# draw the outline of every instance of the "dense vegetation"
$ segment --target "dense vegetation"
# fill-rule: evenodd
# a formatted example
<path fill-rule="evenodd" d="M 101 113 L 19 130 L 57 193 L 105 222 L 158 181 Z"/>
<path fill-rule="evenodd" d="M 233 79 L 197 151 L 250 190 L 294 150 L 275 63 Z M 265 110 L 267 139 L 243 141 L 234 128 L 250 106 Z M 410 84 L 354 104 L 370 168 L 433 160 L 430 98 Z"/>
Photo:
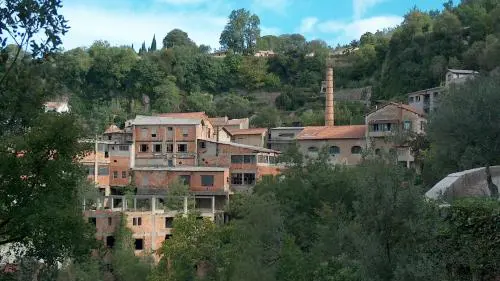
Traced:
<path fill-rule="evenodd" d="M 113 249 L 107 249 L 93 239 L 93 228 L 81 218 L 82 193 L 87 192 L 83 171 L 77 161 L 87 149 L 79 140 L 90 132 L 98 132 L 111 122 L 120 123 L 137 113 L 203 110 L 212 115 L 246 116 L 254 114 L 253 125 L 274 126 L 282 122 L 284 114 L 295 113 L 304 124 L 322 123 L 321 99 L 318 93 L 330 47 L 318 40 L 307 42 L 301 35 L 259 36 L 258 17 L 243 10 L 233 12 L 220 43 L 229 50 L 225 58 L 212 58 L 208 46 L 198 46 L 181 30 L 173 30 L 164 37 L 161 50 L 154 37 L 149 50 L 144 43 L 138 55 L 131 47 L 111 47 L 107 42 L 96 42 L 90 47 L 54 53 L 67 27 L 63 17 L 57 14 L 60 0 L 12 0 L 1 12 L 0 111 L 0 245 L 12 243 L 26 250 L 19 274 L 0 274 L 2 280 L 84 280 L 236 280 L 385 280 L 493 280 L 499 276 L 499 201 L 486 198 L 453 202 L 448 208 L 440 208 L 423 198 L 423 188 L 413 172 L 395 165 L 391 155 L 376 157 L 368 153 L 361 165 L 351 168 L 329 165 L 324 158 L 304 162 L 302 157 L 292 151 L 286 155 L 289 166 L 282 176 L 263 179 L 253 193 L 234 198 L 228 210 L 231 220 L 224 226 L 196 219 L 196 214 L 175 218 L 173 237 L 162 245 L 159 265 L 134 256 L 130 231 L 121 224 Z M 417 137 L 412 145 L 424 167 L 424 179 L 428 185 L 451 171 L 498 163 L 499 132 L 497 122 L 500 118 L 498 77 L 494 70 L 499 64 L 499 32 L 500 2 L 492 0 L 465 0 L 456 7 L 448 3 L 443 11 L 410 11 L 401 27 L 364 36 L 346 47 L 346 53 L 339 58 L 336 70 L 338 87 L 374 86 L 374 99 L 398 98 L 404 92 L 437 85 L 447 66 L 480 69 L 486 76 L 462 87 L 454 87 L 443 96 L 442 107 L 429 121 L 429 139 Z M 72 114 L 43 114 L 42 101 L 67 94 L 74 109 Z M 362 122 L 363 108 L 355 104 L 337 104 L 340 124 Z M 255 50 L 273 49 L 278 55 L 270 59 L 251 56 Z M 50 30 L 44 40 L 33 36 L 40 29 Z M 19 46 L 7 46 L 5 38 L 10 33 Z M 275 106 L 269 106 L 273 91 L 279 92 Z M 232 32 L 246 34 L 244 40 L 231 36 Z"/>

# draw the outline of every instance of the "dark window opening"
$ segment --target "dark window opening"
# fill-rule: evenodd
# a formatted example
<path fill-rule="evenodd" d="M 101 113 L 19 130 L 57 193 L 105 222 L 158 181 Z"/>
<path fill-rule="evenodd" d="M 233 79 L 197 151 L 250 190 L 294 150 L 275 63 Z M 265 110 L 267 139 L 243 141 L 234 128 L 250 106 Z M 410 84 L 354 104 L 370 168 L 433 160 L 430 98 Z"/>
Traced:
<path fill-rule="evenodd" d="M 112 136 L 110 134 L 108 137 L 108 140 L 112 140 Z"/>
<path fill-rule="evenodd" d="M 160 144 L 155 144 L 154 147 L 154 152 L 162 152 L 162 145 Z"/>
<path fill-rule="evenodd" d="M 189 185 L 188 186 L 190 185 L 190 180 L 191 176 L 189 175 L 180 175 L 179 177 L 179 181 L 185 185 Z"/>
<path fill-rule="evenodd" d="M 173 129 L 173 127 L 168 127 L 168 131 L 172 131 Z"/>
<path fill-rule="evenodd" d="M 113 177 L 114 179 L 118 178 L 118 171 L 113 171 Z"/>
<path fill-rule="evenodd" d="M 135 239 L 135 250 L 143 250 L 144 246 L 144 240 L 142 239 Z"/>
<path fill-rule="evenodd" d="M 249 185 L 253 185 L 255 182 L 255 174 L 253 173 L 245 173 L 243 178 L 244 180 L 244 184 Z"/>
<path fill-rule="evenodd" d="M 173 226 L 174 218 L 172 217 L 165 217 L 165 228 L 172 228 Z"/>
<path fill-rule="evenodd" d="M 313 146 L 312 146 L 308 148 L 308 151 L 311 152 L 318 152 L 319 149 L 317 147 Z"/>
<path fill-rule="evenodd" d="M 106 246 L 109 248 L 113 248 L 114 246 L 115 240 L 114 236 L 107 236 L 106 239 Z"/>
<path fill-rule="evenodd" d="M 171 239 L 172 238 L 172 234 L 166 234 L 165 236 L 165 240 Z"/>
<path fill-rule="evenodd" d="M 151 136 L 152 138 L 156 138 L 156 133 L 152 133 Z"/>
<path fill-rule="evenodd" d="M 340 154 L 340 148 L 337 146 L 332 146 L 329 148 L 329 152 L 331 155 Z"/>
<path fill-rule="evenodd" d="M 244 163 L 243 162 L 243 156 L 241 155 L 232 155 L 231 158 L 231 163 L 236 164 Z"/>
<path fill-rule="evenodd" d="M 178 144 L 178 151 L 181 152 L 187 152 L 187 144 Z"/>
<path fill-rule="evenodd" d="M 214 176 L 212 175 L 201 175 L 201 180 L 202 186 L 213 186 L 214 184 Z"/>
<path fill-rule="evenodd" d="M 102 176 L 106 176 L 109 175 L 109 168 L 106 166 L 99 166 L 98 169 L 98 175 Z"/>
<path fill-rule="evenodd" d="M 108 217 L 108 225 L 111 226 L 112 224 L 112 218 L 110 217 Z"/>
<path fill-rule="evenodd" d="M 231 183 L 234 185 L 242 185 L 243 183 L 243 178 L 241 173 L 233 173 L 231 176 Z"/>
<path fill-rule="evenodd" d="M 106 150 L 104 154 L 105 158 L 109 158 L 109 152 L 107 151 Z"/>
<path fill-rule="evenodd" d="M 199 220 L 203 220 L 203 217 L 201 216 L 199 216 L 195 219 Z"/>
<path fill-rule="evenodd" d="M 127 172 L 126 171 L 122 171 L 122 178 L 127 178 Z"/>
<path fill-rule="evenodd" d="M 137 217 L 133 218 L 133 224 L 134 226 L 138 226 L 142 225 L 142 218 L 140 217 Z"/>
<path fill-rule="evenodd" d="M 173 144 L 167 144 L 166 147 L 166 151 L 169 152 L 173 152 Z"/>
<path fill-rule="evenodd" d="M 141 144 L 140 147 L 140 152 L 148 152 L 149 148 L 147 144 Z"/>
<path fill-rule="evenodd" d="M 351 153 L 354 154 L 361 154 L 362 150 L 363 149 L 359 146 L 353 146 L 351 149 Z"/>
<path fill-rule="evenodd" d="M 243 158 L 244 159 L 244 163 L 249 164 L 255 164 L 256 160 L 256 159 L 255 155 L 244 155 Z"/>
<path fill-rule="evenodd" d="M 202 141 L 204 142 L 200 142 L 200 148 L 206 148 L 206 142 Z"/>
<path fill-rule="evenodd" d="M 89 223 L 94 225 L 95 227 L 96 225 L 96 217 L 89 217 L 88 220 Z"/>

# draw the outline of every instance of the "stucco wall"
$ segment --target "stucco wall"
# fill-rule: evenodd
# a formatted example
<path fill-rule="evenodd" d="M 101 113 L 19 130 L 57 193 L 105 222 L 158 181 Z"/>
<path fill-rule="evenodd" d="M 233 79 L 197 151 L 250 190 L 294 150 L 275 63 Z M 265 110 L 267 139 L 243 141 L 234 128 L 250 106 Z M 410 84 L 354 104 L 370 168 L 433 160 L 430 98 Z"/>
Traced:
<path fill-rule="evenodd" d="M 332 146 L 336 146 L 340 148 L 340 154 L 332 155 L 328 158 L 332 164 L 341 164 L 354 165 L 360 163 L 362 158 L 361 154 L 352 154 L 350 149 L 354 146 L 359 146 L 363 149 L 365 149 L 366 145 L 365 141 L 361 139 L 340 139 L 338 140 L 298 140 L 300 152 L 307 157 L 315 158 L 322 152 L 322 148 L 326 146 L 327 148 L 327 154 L 328 152 L 328 148 Z M 319 152 L 310 152 L 308 147 L 317 147 Z"/>

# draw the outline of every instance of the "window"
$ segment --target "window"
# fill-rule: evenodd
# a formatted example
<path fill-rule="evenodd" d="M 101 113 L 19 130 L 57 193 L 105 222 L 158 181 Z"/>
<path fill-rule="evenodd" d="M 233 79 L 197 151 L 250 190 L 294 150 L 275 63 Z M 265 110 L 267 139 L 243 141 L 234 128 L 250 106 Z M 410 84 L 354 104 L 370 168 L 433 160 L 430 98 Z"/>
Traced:
<path fill-rule="evenodd" d="M 241 173 L 232 173 L 231 176 L 231 184 L 236 185 L 242 185 L 243 183 L 243 177 Z"/>
<path fill-rule="evenodd" d="M 141 131 L 141 137 L 143 138 L 147 138 L 148 132 L 147 128 L 142 128 Z"/>
<path fill-rule="evenodd" d="M 109 168 L 106 166 L 99 166 L 98 171 L 98 175 L 103 176 L 109 175 Z"/>
<path fill-rule="evenodd" d="M 142 225 L 142 218 L 140 217 L 134 217 L 133 220 L 133 224 L 134 226 L 138 226 Z"/>
<path fill-rule="evenodd" d="M 256 160 L 256 159 L 255 155 L 244 155 L 243 157 L 245 165 L 246 164 L 255 164 Z"/>
<path fill-rule="evenodd" d="M 361 154 L 362 150 L 363 149 L 359 146 L 353 146 L 351 149 L 351 153 L 354 154 Z"/>
<path fill-rule="evenodd" d="M 89 217 L 88 219 L 88 223 L 93 224 L 95 227 L 96 225 L 96 217 Z"/>
<path fill-rule="evenodd" d="M 143 250 L 144 244 L 144 240 L 142 239 L 135 239 L 135 250 Z"/>
<path fill-rule="evenodd" d="M 381 131 L 380 130 L 379 124 L 373 124 L 371 127 L 372 131 L 375 132 Z"/>
<path fill-rule="evenodd" d="M 381 151 L 378 147 L 376 150 L 375 148 L 375 154 L 379 156 L 381 155 Z"/>
<path fill-rule="evenodd" d="M 434 98 L 437 98 L 439 96 L 439 92 L 434 92 L 433 94 Z"/>
<path fill-rule="evenodd" d="M 179 181 L 184 184 L 189 186 L 190 184 L 190 180 L 191 176 L 189 175 L 180 175 L 179 177 Z"/>
<path fill-rule="evenodd" d="M 173 127 L 168 127 L 168 131 L 173 131 Z"/>
<path fill-rule="evenodd" d="M 423 131 L 425 127 L 425 125 L 424 121 L 421 121 L 420 124 L 420 130 L 422 130 Z"/>
<path fill-rule="evenodd" d="M 202 186 L 213 186 L 214 184 L 214 176 L 212 175 L 201 175 L 201 182 Z"/>
<path fill-rule="evenodd" d="M 182 131 L 183 137 L 188 137 L 188 128 L 183 128 Z"/>
<path fill-rule="evenodd" d="M 403 124 L 404 131 L 405 130 L 410 130 L 411 128 L 411 121 L 407 120 L 405 120 Z"/>
<path fill-rule="evenodd" d="M 147 152 L 149 151 L 149 147 L 148 144 L 141 144 L 140 147 L 140 152 Z"/>
<path fill-rule="evenodd" d="M 294 137 L 294 134 L 292 133 L 282 133 L 277 136 L 281 137 L 292 138 Z"/>
<path fill-rule="evenodd" d="M 142 175 L 142 185 L 144 186 L 148 186 L 149 184 L 149 180 L 148 175 Z"/>
<path fill-rule="evenodd" d="M 178 152 L 187 152 L 187 144 L 178 144 Z"/>
<path fill-rule="evenodd" d="M 169 159 L 168 162 L 168 167 L 172 167 L 173 165 L 173 160 Z"/>
<path fill-rule="evenodd" d="M 110 135 L 108 135 L 108 140 L 112 140 L 112 136 Z"/>
<path fill-rule="evenodd" d="M 409 99 L 409 103 L 413 103 L 414 101 L 414 97 L 410 97 Z"/>
<path fill-rule="evenodd" d="M 200 141 L 200 148 L 206 148 L 206 142 L 202 141 L 201 143 Z"/>
<path fill-rule="evenodd" d="M 165 240 L 171 239 L 172 238 L 172 234 L 166 234 L 165 236 Z"/>
<path fill-rule="evenodd" d="M 173 152 L 173 144 L 167 144 L 166 147 L 166 151 L 169 152 Z"/>
<path fill-rule="evenodd" d="M 110 217 L 108 217 L 108 225 L 111 226 L 112 224 L 112 218 Z"/>
<path fill-rule="evenodd" d="M 244 173 L 243 180 L 244 178 L 244 184 L 247 185 L 251 185 L 255 184 L 255 174 L 253 173 Z"/>
<path fill-rule="evenodd" d="M 122 171 L 122 178 L 127 178 L 127 172 L 126 171 Z"/>
<path fill-rule="evenodd" d="M 151 131 L 151 136 L 152 138 L 156 138 L 157 136 L 157 132 L 156 128 L 153 128 Z"/>
<path fill-rule="evenodd" d="M 113 177 L 114 179 L 118 178 L 118 171 L 113 171 Z"/>
<path fill-rule="evenodd" d="M 333 155 L 340 154 L 340 148 L 337 146 L 331 146 L 329 149 L 329 154 Z"/>
<path fill-rule="evenodd" d="M 257 158 L 257 162 L 260 163 L 269 163 L 269 156 L 265 155 L 258 155 Z"/>
<path fill-rule="evenodd" d="M 392 125 L 391 123 L 388 123 L 384 124 L 384 131 L 391 131 Z"/>
<path fill-rule="evenodd" d="M 93 176 L 94 176 L 95 171 L 95 167 L 93 166 L 87 166 L 88 174 L 88 175 Z"/>
<path fill-rule="evenodd" d="M 244 163 L 243 162 L 243 156 L 241 155 L 232 155 L 231 158 L 231 163 L 236 164 Z"/>
<path fill-rule="evenodd" d="M 318 148 L 314 146 L 310 146 L 308 149 L 309 152 L 318 152 L 319 149 Z"/>
<path fill-rule="evenodd" d="M 416 102 L 420 102 L 421 98 L 420 96 L 416 96 L 415 99 Z"/>
<path fill-rule="evenodd" d="M 115 240 L 114 236 L 107 236 L 106 239 L 106 246 L 109 248 L 113 248 L 114 246 Z"/>
<path fill-rule="evenodd" d="M 125 145 L 120 145 L 119 148 L 120 151 L 129 151 L 129 146 Z"/>
<path fill-rule="evenodd" d="M 162 151 L 162 145 L 160 144 L 154 144 L 154 152 L 161 153 Z"/>
<path fill-rule="evenodd" d="M 165 228 L 171 228 L 173 227 L 173 223 L 174 219 L 173 217 L 165 217 Z"/>

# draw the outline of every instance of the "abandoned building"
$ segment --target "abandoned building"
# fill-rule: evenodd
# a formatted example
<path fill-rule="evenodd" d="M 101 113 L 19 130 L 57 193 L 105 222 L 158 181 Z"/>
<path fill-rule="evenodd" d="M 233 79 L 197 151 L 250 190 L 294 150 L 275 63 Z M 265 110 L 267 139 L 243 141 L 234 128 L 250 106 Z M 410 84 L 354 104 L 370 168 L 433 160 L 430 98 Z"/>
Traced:
<path fill-rule="evenodd" d="M 445 77 L 445 81 L 440 86 L 422 90 L 416 91 L 417 92 L 408 93 L 408 104 L 417 109 L 422 111 L 427 114 L 436 110 L 438 105 L 439 97 L 450 85 L 457 84 L 461 84 L 466 82 L 467 80 L 472 79 L 480 73 L 472 70 L 463 70 L 449 69 Z"/>

